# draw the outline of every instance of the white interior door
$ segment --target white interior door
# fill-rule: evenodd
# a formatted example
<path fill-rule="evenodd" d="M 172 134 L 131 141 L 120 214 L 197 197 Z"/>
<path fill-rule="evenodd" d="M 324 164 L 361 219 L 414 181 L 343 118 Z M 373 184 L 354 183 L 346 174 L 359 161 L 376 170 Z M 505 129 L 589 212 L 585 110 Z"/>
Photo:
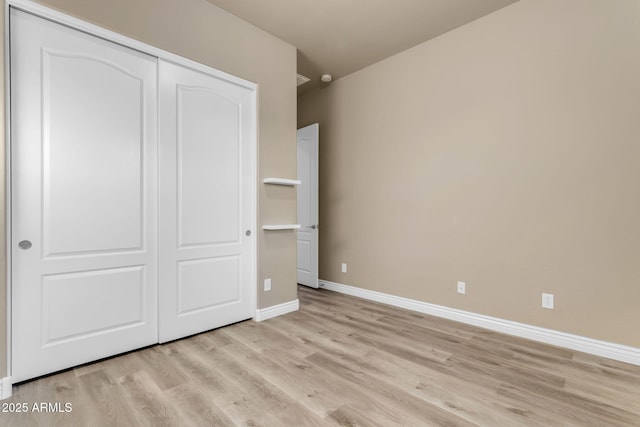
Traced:
<path fill-rule="evenodd" d="M 255 288 L 254 272 L 253 225 L 255 175 L 253 138 L 254 130 L 254 92 L 250 90 L 207 74 L 160 60 L 160 167 L 160 341 L 163 342 L 251 318 L 254 314 L 253 292 Z"/>
<path fill-rule="evenodd" d="M 12 344 L 12 381 L 17 382 L 61 369 L 157 342 L 156 131 L 156 59 L 141 53 L 11 8 L 10 17 L 11 71 L 11 164 Z"/>
<path fill-rule="evenodd" d="M 319 231 L 318 216 L 318 203 L 319 175 L 318 171 L 319 159 L 319 124 L 313 124 L 297 130 L 297 164 L 298 169 L 297 176 L 301 183 L 298 189 L 297 200 L 297 215 L 298 221 L 301 225 L 301 229 L 297 231 L 297 283 L 318 289 L 318 235 Z"/>

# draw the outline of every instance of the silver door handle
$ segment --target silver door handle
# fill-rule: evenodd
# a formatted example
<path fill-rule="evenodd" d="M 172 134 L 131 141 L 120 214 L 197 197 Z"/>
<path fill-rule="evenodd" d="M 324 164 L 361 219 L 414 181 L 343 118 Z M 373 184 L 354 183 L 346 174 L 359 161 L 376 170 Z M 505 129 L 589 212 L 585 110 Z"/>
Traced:
<path fill-rule="evenodd" d="M 27 250 L 31 248 L 32 247 L 32 243 L 31 242 L 27 240 L 24 240 L 20 242 L 19 241 L 18 245 L 20 249 Z"/>
<path fill-rule="evenodd" d="M 307 226 L 307 228 L 315 229 L 319 229 L 319 225 L 311 225 Z"/>

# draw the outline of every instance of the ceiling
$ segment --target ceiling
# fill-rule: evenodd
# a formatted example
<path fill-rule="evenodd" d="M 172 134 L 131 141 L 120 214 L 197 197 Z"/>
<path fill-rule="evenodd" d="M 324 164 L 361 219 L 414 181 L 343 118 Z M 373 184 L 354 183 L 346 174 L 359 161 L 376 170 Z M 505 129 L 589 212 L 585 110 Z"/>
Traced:
<path fill-rule="evenodd" d="M 298 87 L 298 94 L 304 93 L 320 85 L 320 75 L 330 72 L 335 80 L 425 41 L 484 16 L 518 0 L 207 0 L 250 23 L 297 47 L 298 51 L 298 72 L 312 80 Z"/>

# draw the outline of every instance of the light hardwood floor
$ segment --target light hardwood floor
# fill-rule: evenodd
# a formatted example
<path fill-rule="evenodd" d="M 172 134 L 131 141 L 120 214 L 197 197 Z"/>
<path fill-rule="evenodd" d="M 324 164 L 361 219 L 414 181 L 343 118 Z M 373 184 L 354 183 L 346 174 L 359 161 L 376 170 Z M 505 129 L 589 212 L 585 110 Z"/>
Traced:
<path fill-rule="evenodd" d="M 451 426 L 640 426 L 640 367 L 516 338 L 327 291 L 299 287 L 300 311 L 259 323 L 248 321 L 163 345 L 154 346 L 15 386 L 13 397 L 0 403 L 28 403 L 30 413 L 0 413 L 0 426 L 221 426 L 225 425 L 274 426 L 374 425 Z M 34 402 L 72 403 L 71 413 L 31 413 Z"/>

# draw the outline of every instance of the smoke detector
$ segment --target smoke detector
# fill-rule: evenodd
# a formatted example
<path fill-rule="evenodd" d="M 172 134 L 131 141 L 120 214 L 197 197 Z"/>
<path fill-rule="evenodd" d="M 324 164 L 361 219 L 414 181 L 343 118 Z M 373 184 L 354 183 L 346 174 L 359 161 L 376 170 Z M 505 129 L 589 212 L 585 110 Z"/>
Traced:
<path fill-rule="evenodd" d="M 299 86 L 311 80 L 303 75 L 297 74 L 297 79 L 296 77 L 297 85 L 298 86 Z"/>
<path fill-rule="evenodd" d="M 332 81 L 332 79 L 333 79 L 331 74 L 323 74 L 321 77 L 321 81 L 325 83 L 328 83 Z"/>

